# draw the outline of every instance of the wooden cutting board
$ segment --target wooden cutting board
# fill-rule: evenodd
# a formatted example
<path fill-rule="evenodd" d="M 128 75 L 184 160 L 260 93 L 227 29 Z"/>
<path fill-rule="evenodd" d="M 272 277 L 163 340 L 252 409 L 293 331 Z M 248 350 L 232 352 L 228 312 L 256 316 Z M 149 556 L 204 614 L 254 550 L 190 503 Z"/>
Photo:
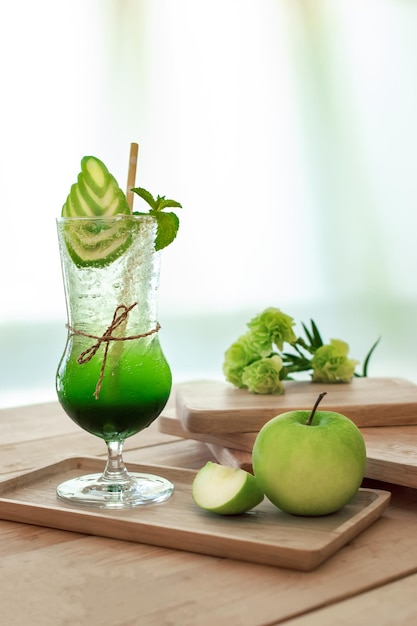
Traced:
<path fill-rule="evenodd" d="M 182 420 L 178 418 L 175 409 L 164 409 L 163 413 L 158 417 L 157 422 L 160 432 L 171 435 L 202 442 L 215 444 L 219 446 L 230 447 L 248 452 L 252 451 L 254 440 L 257 433 L 252 432 L 244 433 L 219 433 L 211 432 L 207 433 L 191 432 L 184 427 Z"/>
<path fill-rule="evenodd" d="M 267 420 L 283 412 L 300 409 L 311 410 L 320 392 L 327 392 L 320 405 L 321 410 L 333 410 L 344 414 L 361 427 L 405 425 L 417 425 L 417 385 L 400 378 L 355 378 L 351 383 L 327 385 L 305 381 L 286 381 L 284 384 L 286 392 L 280 396 L 251 394 L 246 390 L 238 389 L 227 383 L 216 381 L 197 381 L 179 384 L 176 388 L 176 406 L 177 414 L 188 431 L 199 433 L 208 433 L 257 432 Z"/>
<path fill-rule="evenodd" d="M 417 426 L 391 426 L 381 427 L 360 428 L 366 442 L 367 456 L 366 477 L 413 488 L 417 488 Z M 165 410 L 158 419 L 159 429 L 164 433 L 206 443 L 212 453 L 219 463 L 252 471 L 251 458 L 252 447 L 257 433 L 194 433 L 185 429 L 181 421 L 177 416 L 175 410 Z"/>
<path fill-rule="evenodd" d="M 196 471 L 162 466 L 129 464 L 129 470 L 163 475 L 174 483 L 174 494 L 167 502 L 121 511 L 108 511 L 84 508 L 80 509 L 65 504 L 56 498 L 56 486 L 62 481 L 82 474 L 103 471 L 104 459 L 82 457 L 70 459 L 0 482 L 0 519 L 26 523 L 159 546 L 209 555 L 307 571 L 317 567 L 379 518 L 390 501 L 390 492 L 373 489 L 360 489 L 351 502 L 334 514 L 321 517 L 298 517 L 287 514 L 274 507 L 267 499 L 249 512 L 235 516 L 216 516 L 199 509 L 192 500 L 191 487 Z"/>

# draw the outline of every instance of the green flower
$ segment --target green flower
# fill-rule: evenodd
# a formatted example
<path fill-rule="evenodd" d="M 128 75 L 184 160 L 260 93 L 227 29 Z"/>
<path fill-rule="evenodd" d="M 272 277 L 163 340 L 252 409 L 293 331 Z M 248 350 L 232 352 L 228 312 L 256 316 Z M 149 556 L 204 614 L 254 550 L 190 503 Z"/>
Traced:
<path fill-rule="evenodd" d="M 330 344 L 326 344 L 317 349 L 312 359 L 311 363 L 313 370 L 312 380 L 315 382 L 329 383 L 350 382 L 354 374 L 355 367 L 360 362 L 348 358 L 349 347 L 347 343 L 341 340 L 335 339 L 331 339 Z"/>
<path fill-rule="evenodd" d="M 283 349 L 283 345 L 286 341 L 291 344 L 295 343 L 296 339 L 293 329 L 294 322 L 293 318 L 283 313 L 277 308 L 269 307 L 259 315 L 255 317 L 247 324 L 250 330 L 251 336 L 251 343 L 261 356 L 266 356 L 271 353 L 272 344 L 276 345 L 281 352 Z"/>
<path fill-rule="evenodd" d="M 279 376 L 282 366 L 282 360 L 280 356 L 276 355 L 269 357 L 260 359 L 252 363 L 244 368 L 241 379 L 242 379 L 243 386 L 247 387 L 250 392 L 260 394 L 284 394 L 284 388 Z"/>
<path fill-rule="evenodd" d="M 229 347 L 224 356 L 223 371 L 227 381 L 238 387 L 242 387 L 242 375 L 244 368 L 255 360 L 259 358 L 259 355 L 253 347 L 250 338 L 250 332 L 240 337 Z"/>

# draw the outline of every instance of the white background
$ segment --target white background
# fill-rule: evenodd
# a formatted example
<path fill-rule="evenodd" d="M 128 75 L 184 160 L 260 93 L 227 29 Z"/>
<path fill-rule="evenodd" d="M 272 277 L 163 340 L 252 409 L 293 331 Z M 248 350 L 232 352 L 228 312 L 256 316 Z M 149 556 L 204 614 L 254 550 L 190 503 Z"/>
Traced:
<path fill-rule="evenodd" d="M 0 8 L 1 107 L 0 130 L 1 221 L 0 226 L 0 403 L 54 398 L 54 371 L 65 341 L 65 311 L 54 222 L 79 171 L 80 157 L 90 153 L 101 158 L 124 187 L 131 140 L 140 144 L 137 184 L 182 202 L 180 233 L 175 243 L 163 253 L 160 311 L 161 337 L 176 379 L 220 376 L 223 351 L 243 331 L 246 320 L 268 306 L 277 306 L 300 321 L 316 320 L 325 340 L 338 336 L 351 344 L 351 357 L 361 359 L 378 336 L 383 336 L 369 373 L 415 379 L 417 248 L 415 244 L 417 78 L 413 61 L 417 54 L 417 4 L 408 2 L 361 0 L 348 1 L 214 0 L 207 2 L 156 0 L 108 0 L 16 1 Z"/>

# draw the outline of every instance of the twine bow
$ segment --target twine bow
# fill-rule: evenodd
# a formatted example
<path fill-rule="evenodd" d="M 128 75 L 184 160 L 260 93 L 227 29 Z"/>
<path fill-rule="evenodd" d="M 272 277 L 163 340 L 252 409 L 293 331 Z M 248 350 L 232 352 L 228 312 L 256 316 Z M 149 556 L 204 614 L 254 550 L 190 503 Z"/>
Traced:
<path fill-rule="evenodd" d="M 81 353 L 77 360 L 80 365 L 89 362 L 95 355 L 104 342 L 105 346 L 103 360 L 98 381 L 93 395 L 97 400 L 99 396 L 104 375 L 109 347 L 111 341 L 125 341 L 137 339 L 149 336 L 159 331 L 160 327 L 158 322 L 156 327 L 145 333 L 134 335 L 117 337 L 112 334 L 118 327 L 126 321 L 130 312 L 138 303 L 134 302 L 131 306 L 119 305 L 115 309 L 111 323 L 102 336 L 98 336 L 75 329 L 67 324 L 66 327 L 72 334 L 84 336 L 97 340 L 94 344 Z"/>

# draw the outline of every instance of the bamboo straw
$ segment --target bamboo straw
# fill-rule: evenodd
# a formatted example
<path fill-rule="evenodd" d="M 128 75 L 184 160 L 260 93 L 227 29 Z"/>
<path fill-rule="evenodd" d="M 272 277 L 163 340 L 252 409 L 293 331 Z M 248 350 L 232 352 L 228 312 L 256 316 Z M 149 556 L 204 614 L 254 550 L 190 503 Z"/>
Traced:
<path fill-rule="evenodd" d="M 131 213 L 133 209 L 134 193 L 130 190 L 135 187 L 136 173 L 137 165 L 138 149 L 139 147 L 137 143 L 131 143 L 130 146 L 129 164 L 128 171 L 127 187 L 126 196 L 127 202 L 130 208 Z"/>
<path fill-rule="evenodd" d="M 126 198 L 131 214 L 133 210 L 134 193 L 130 190 L 135 187 L 138 151 L 138 143 L 130 143 L 130 149 L 128 171 L 126 194 Z M 119 340 L 111 347 L 110 362 L 109 367 L 117 369 L 117 365 L 121 359 L 124 348 L 125 348 L 124 341 Z M 126 297 L 128 274 L 119 298 L 119 307 L 126 307 L 125 301 Z M 119 326 L 120 338 L 125 334 L 127 325 L 127 315 Z M 95 391 L 99 394 L 101 385 L 101 380 L 99 380 Z M 113 376 L 112 379 L 112 384 L 117 384 L 117 377 Z M 106 347 L 109 345 L 107 342 Z M 104 369 L 102 371 L 104 374 Z"/>

